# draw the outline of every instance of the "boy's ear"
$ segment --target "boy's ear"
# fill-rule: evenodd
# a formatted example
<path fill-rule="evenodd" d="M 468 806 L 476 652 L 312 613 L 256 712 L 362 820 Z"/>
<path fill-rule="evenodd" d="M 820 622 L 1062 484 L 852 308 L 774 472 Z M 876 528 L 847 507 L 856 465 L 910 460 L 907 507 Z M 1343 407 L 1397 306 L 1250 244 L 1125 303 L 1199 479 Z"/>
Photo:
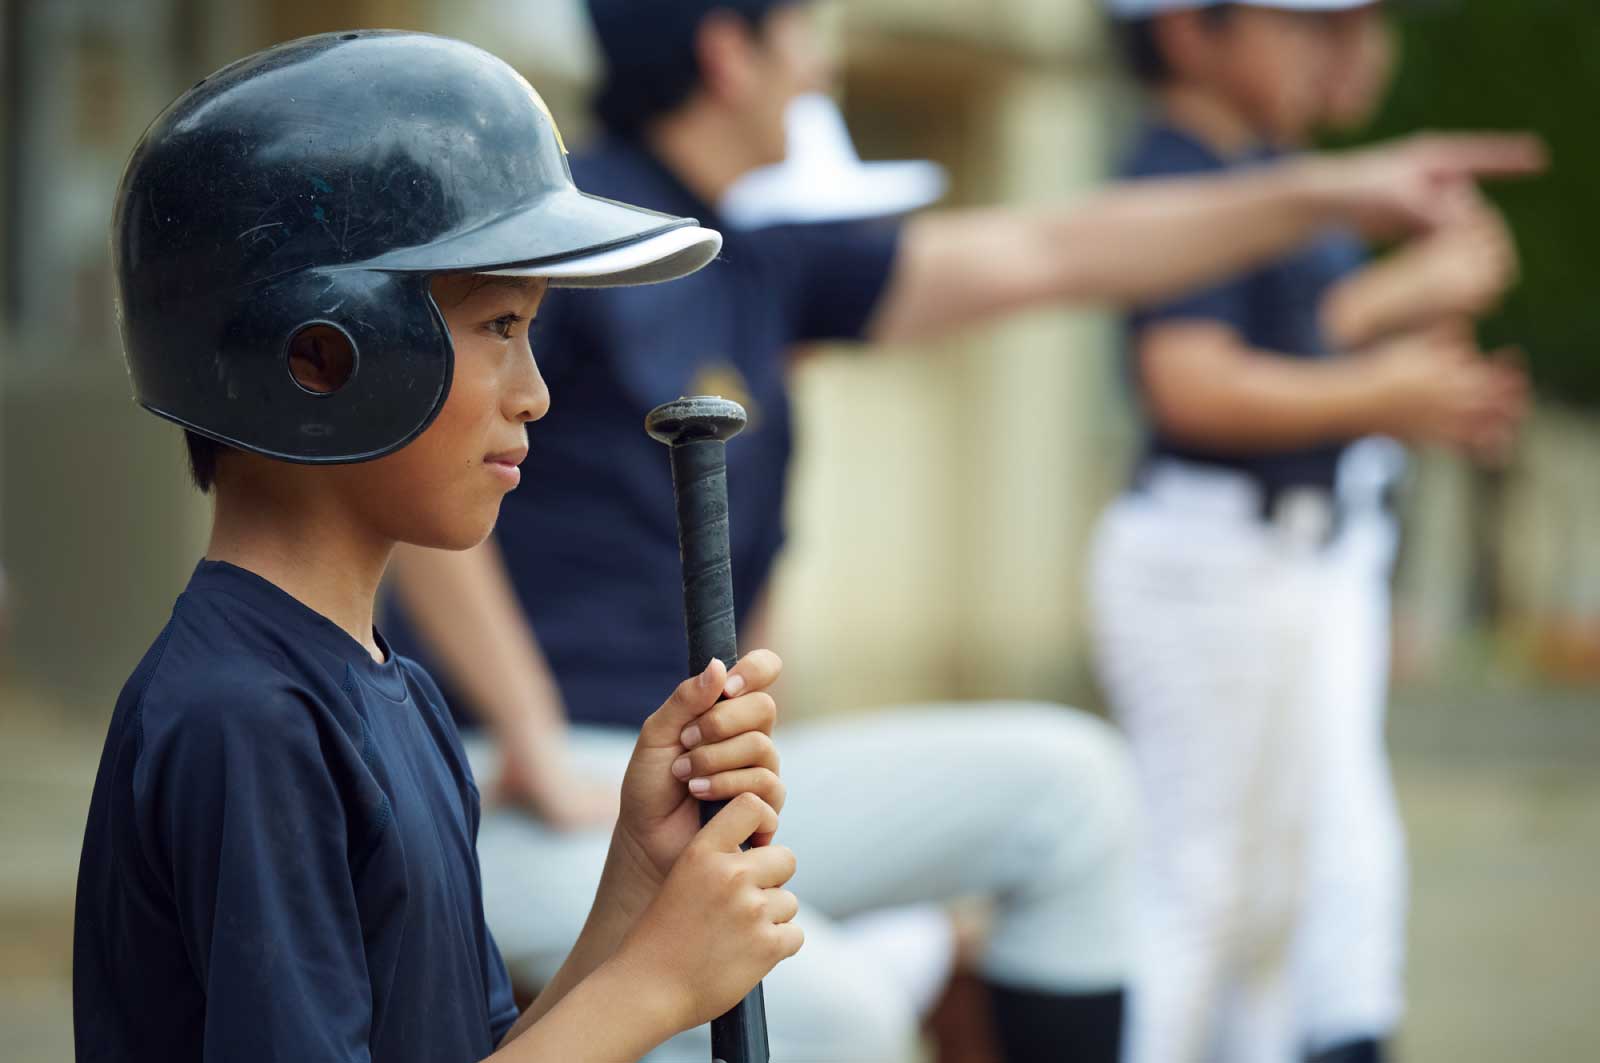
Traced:
<path fill-rule="evenodd" d="M 347 384 L 354 374 L 357 362 L 355 344 L 344 331 L 328 323 L 315 323 L 302 328 L 291 338 L 288 351 L 288 369 L 296 383 L 306 391 L 316 394 L 332 394 Z"/>

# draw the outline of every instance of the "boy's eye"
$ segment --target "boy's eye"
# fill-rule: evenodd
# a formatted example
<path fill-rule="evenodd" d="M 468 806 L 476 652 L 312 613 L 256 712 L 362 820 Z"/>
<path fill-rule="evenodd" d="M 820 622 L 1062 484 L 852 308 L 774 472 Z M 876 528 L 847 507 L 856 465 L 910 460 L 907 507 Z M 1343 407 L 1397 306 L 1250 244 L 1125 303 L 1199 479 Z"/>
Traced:
<path fill-rule="evenodd" d="M 491 321 L 488 326 L 490 330 L 504 339 L 509 339 L 516 326 L 525 319 L 519 314 L 512 313 L 504 315 Z"/>

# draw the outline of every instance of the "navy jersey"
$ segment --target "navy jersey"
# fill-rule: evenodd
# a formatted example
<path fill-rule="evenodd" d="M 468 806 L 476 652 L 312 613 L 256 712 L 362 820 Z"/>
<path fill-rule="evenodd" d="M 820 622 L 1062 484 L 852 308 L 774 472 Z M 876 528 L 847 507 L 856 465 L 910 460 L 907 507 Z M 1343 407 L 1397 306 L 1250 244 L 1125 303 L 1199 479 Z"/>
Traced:
<path fill-rule="evenodd" d="M 1211 321 L 1231 326 L 1251 347 L 1290 358 L 1317 359 L 1334 354 L 1320 324 L 1320 307 L 1326 293 L 1342 278 L 1362 267 L 1366 250 L 1354 233 L 1331 229 L 1299 249 L 1214 286 L 1135 310 L 1128 318 L 1129 348 L 1136 346 L 1141 331 L 1153 325 L 1188 320 Z M 1297 486 L 1332 487 L 1343 444 L 1333 443 L 1289 451 L 1251 453 L 1210 449 L 1170 439 L 1151 423 L 1145 449 L 1146 457 L 1167 457 L 1234 468 L 1251 476 L 1270 493 Z M 1225 158 L 1186 132 L 1158 122 L 1146 126 L 1122 171 L 1123 177 L 1167 177 L 1221 172 L 1260 164 L 1276 158 L 1276 153 L 1259 148 Z M 1139 368 L 1133 364 L 1131 374 L 1137 385 Z"/>
<path fill-rule="evenodd" d="M 731 230 L 657 161 L 635 145 L 613 140 L 571 160 L 575 178 L 587 191 L 699 220 L 725 233 L 722 257 L 698 273 L 666 285 L 586 291 L 556 290 L 548 296 L 533 334 L 534 352 L 552 392 L 551 412 L 529 428 L 531 448 L 521 486 L 506 497 L 495 533 L 519 596 L 575 720 L 637 727 L 684 677 L 687 662 L 673 493 L 666 449 L 643 432 L 644 415 L 654 406 L 686 394 L 718 394 L 745 404 L 751 423 L 727 448 L 732 566 L 738 614 L 747 615 L 766 582 L 784 538 L 782 515 L 793 436 L 786 377 L 789 351 L 800 342 L 861 337 L 888 281 L 898 244 L 898 226 L 891 222 Z M 403 628 L 392 614 L 384 626 L 398 639 Z"/>
<path fill-rule="evenodd" d="M 458 738 L 437 688 L 417 664 L 392 656 L 381 665 L 340 628 L 262 578 L 225 563 L 201 562 L 162 633 L 123 690 L 113 715 L 93 794 L 80 864 L 74 943 L 74 1020 L 78 1061 L 182 1063 L 472 1063 L 490 1054 L 517 1014 L 503 962 L 484 923 L 475 846 L 480 804 Z"/>

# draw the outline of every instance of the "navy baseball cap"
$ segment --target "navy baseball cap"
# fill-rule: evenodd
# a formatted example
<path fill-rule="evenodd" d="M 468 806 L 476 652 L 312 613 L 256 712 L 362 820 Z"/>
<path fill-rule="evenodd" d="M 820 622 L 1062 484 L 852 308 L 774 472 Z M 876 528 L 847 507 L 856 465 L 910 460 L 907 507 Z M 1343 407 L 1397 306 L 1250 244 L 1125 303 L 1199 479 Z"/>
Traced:
<path fill-rule="evenodd" d="M 723 11 L 738 15 L 758 26 L 773 10 L 807 0 L 588 0 L 589 11 L 606 71 L 594 101 L 595 112 L 610 131 L 626 135 L 636 133 L 653 119 L 674 109 L 688 97 L 700 78 L 694 43 L 701 23 L 714 12 Z"/>

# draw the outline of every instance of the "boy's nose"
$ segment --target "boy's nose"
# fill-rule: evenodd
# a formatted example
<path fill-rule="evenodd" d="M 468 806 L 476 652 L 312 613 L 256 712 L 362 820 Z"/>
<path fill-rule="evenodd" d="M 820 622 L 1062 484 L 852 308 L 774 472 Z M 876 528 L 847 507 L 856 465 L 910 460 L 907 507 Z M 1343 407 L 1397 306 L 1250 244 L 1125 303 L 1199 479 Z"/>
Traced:
<path fill-rule="evenodd" d="M 547 385 L 530 350 L 525 363 L 525 370 L 520 374 L 514 394 L 514 408 L 513 419 L 525 423 L 539 420 L 548 413 L 551 401 Z"/>

